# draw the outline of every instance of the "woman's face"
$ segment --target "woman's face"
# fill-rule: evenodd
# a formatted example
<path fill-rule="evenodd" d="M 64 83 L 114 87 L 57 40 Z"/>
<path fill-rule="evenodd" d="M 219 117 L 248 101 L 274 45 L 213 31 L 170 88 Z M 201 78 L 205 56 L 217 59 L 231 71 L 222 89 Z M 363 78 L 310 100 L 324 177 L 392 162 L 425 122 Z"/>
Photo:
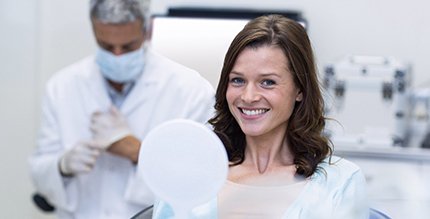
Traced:
<path fill-rule="evenodd" d="M 246 48 L 239 54 L 230 74 L 226 95 L 227 100 L 230 111 L 240 126 L 245 135 L 254 137 L 274 134 L 285 133 L 289 119 L 291 115 L 296 101 L 302 101 L 302 95 L 300 91 L 294 84 L 292 74 L 288 69 L 288 65 L 289 61 L 281 49 L 275 46 L 262 46 L 257 48 Z"/>

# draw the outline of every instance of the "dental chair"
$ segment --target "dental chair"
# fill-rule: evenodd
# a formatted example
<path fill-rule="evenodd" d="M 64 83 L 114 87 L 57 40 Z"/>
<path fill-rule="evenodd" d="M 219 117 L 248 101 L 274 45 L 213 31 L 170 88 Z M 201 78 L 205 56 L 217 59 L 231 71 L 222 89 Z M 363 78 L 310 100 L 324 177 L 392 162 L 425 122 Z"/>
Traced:
<path fill-rule="evenodd" d="M 152 205 L 148 207 L 139 212 L 131 218 L 129 219 L 151 219 L 152 217 L 153 209 L 153 205 Z"/>
<path fill-rule="evenodd" d="M 38 207 L 38 209 L 46 213 L 51 213 L 55 211 L 55 207 L 48 202 L 43 195 L 42 195 L 38 193 L 34 193 L 32 196 L 33 203 Z"/>
<path fill-rule="evenodd" d="M 384 213 L 376 209 L 372 208 L 370 210 L 369 219 L 391 219 L 391 217 L 390 217 Z"/>
<path fill-rule="evenodd" d="M 46 213 L 52 213 L 55 211 L 55 207 L 50 204 L 43 196 L 37 193 L 34 193 L 32 197 L 34 203 L 38 208 L 40 210 Z M 153 205 L 150 206 L 142 210 L 132 217 L 131 219 L 151 219 L 152 217 L 153 209 Z"/>
<path fill-rule="evenodd" d="M 153 211 L 153 206 L 150 206 L 146 208 L 139 212 L 130 219 L 151 219 Z M 391 219 L 391 217 L 390 217 L 384 213 L 376 209 L 372 208 L 370 210 L 369 219 Z"/>

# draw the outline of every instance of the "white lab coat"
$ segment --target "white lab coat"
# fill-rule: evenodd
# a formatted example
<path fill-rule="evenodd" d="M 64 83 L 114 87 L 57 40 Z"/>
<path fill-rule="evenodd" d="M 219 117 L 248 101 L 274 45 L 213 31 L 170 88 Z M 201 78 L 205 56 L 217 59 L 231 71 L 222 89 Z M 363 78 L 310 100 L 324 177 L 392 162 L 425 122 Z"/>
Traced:
<path fill-rule="evenodd" d="M 91 139 L 90 122 L 90 117 L 93 112 L 101 110 L 106 112 L 111 104 L 103 79 L 95 62 L 93 55 L 62 70 L 51 78 L 47 83 L 46 94 L 42 108 L 42 115 L 41 126 L 36 149 L 30 158 L 30 164 L 31 174 L 37 191 L 45 196 L 56 208 L 56 212 L 60 218 L 90 219 L 129 218 L 145 207 L 153 203 L 153 197 L 144 184 L 135 174 L 136 168 L 129 160 L 106 152 L 102 153 L 93 169 L 90 173 L 78 175 L 70 178 L 64 178 L 59 174 L 58 163 L 60 157 L 66 150 L 75 145 L 78 141 Z M 144 71 L 120 108 L 135 136 L 144 141 L 145 135 L 153 128 L 161 123 L 174 118 L 186 118 L 205 123 L 213 115 L 214 89 L 207 81 L 196 72 L 173 62 L 149 50 Z"/>

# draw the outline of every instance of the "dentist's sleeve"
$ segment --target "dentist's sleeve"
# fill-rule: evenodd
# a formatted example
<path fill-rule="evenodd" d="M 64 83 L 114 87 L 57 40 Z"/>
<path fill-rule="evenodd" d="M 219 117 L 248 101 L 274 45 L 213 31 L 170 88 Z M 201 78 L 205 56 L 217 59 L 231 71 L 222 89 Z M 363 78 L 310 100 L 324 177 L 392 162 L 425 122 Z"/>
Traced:
<path fill-rule="evenodd" d="M 29 159 L 30 173 L 37 191 L 45 197 L 52 204 L 57 208 L 63 209 L 67 211 L 73 211 L 77 205 L 77 185 L 74 178 L 65 178 L 61 176 L 58 165 L 60 156 L 63 154 L 64 148 L 61 144 L 61 137 L 57 119 L 55 113 L 55 108 L 53 104 L 53 99 L 52 92 L 48 90 L 42 106 L 42 114 L 41 125 L 38 136 L 36 148 Z"/>

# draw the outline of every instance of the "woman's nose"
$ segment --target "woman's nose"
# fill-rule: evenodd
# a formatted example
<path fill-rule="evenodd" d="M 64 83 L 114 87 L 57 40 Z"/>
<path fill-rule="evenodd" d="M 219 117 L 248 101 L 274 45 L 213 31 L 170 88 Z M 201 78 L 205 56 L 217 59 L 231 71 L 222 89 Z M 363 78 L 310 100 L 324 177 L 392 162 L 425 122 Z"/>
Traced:
<path fill-rule="evenodd" d="M 241 99 L 245 102 L 249 103 L 258 101 L 260 98 L 261 97 L 258 91 L 254 85 L 248 84 L 243 91 L 242 96 L 241 94 Z"/>

